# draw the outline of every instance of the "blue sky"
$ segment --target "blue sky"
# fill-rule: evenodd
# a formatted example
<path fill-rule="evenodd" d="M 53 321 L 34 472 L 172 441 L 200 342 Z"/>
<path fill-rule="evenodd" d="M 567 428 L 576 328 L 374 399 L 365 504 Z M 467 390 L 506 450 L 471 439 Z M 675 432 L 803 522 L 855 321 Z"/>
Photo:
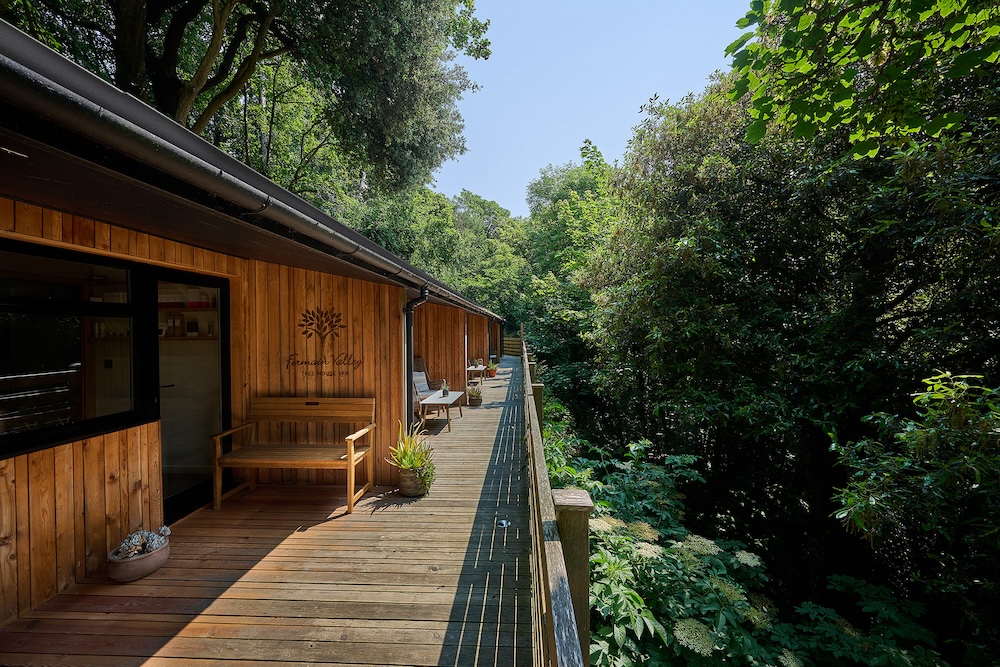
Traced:
<path fill-rule="evenodd" d="M 527 215 L 524 190 L 545 166 L 580 161 L 579 150 L 585 139 L 592 140 L 610 163 L 622 157 L 633 128 L 641 119 L 638 109 L 654 95 L 676 102 L 689 92 L 701 92 L 713 70 L 729 68 L 723 49 L 742 33 L 734 25 L 749 9 L 750 0 L 578 0 L 574 2 L 542 0 L 476 0 L 476 16 L 490 20 L 491 57 L 487 61 L 458 60 L 482 89 L 466 96 L 459 106 L 465 120 L 466 154 L 444 165 L 436 174 L 435 190 L 452 197 L 465 189 L 498 203 L 516 215 Z"/>

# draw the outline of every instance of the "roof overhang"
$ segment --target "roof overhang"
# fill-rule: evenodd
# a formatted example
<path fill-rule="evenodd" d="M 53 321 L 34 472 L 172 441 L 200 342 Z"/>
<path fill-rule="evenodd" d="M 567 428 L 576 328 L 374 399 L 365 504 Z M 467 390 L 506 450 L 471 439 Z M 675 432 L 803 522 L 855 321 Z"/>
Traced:
<path fill-rule="evenodd" d="M 403 287 L 410 298 L 427 286 L 431 300 L 495 319 L 502 319 L 282 188 L 133 97 L 122 92 L 0 20 L 0 194 L 218 252 Z"/>

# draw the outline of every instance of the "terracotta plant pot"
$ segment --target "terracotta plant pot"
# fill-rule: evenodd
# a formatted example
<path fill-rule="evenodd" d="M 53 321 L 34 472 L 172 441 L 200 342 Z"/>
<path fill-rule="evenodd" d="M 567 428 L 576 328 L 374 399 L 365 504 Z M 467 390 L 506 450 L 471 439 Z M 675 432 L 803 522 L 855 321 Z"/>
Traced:
<path fill-rule="evenodd" d="M 117 557 L 114 550 L 108 557 L 107 574 L 113 580 L 119 582 L 128 582 L 140 579 L 158 570 L 167 560 L 170 550 L 169 539 L 165 545 L 151 552 L 123 559 Z"/>
<path fill-rule="evenodd" d="M 491 378 L 496 377 L 497 373 L 497 369 L 487 369 L 486 371 L 487 377 Z"/>
<path fill-rule="evenodd" d="M 399 487 L 401 495 L 408 497 L 416 497 L 425 495 L 427 491 L 423 486 L 417 474 L 417 470 L 411 469 L 399 469 Z"/>

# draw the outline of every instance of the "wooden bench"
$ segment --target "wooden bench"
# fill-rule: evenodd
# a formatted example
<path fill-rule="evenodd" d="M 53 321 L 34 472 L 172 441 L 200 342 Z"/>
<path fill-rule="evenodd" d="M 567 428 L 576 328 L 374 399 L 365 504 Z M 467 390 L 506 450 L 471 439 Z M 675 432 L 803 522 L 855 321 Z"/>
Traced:
<path fill-rule="evenodd" d="M 291 397 L 258 397 L 252 399 L 247 423 L 212 436 L 215 460 L 214 483 L 214 508 L 220 510 L 222 499 L 222 468 L 251 468 L 342 469 L 347 470 L 348 513 L 353 512 L 354 505 L 373 485 L 374 464 L 373 459 L 375 419 L 375 398 L 313 398 Z M 262 422 L 295 423 L 317 422 L 328 423 L 359 423 L 368 425 L 345 438 L 345 443 L 272 444 L 257 442 L 258 426 Z M 223 438 L 250 429 L 247 444 L 228 453 L 222 453 Z M 361 490 L 355 491 L 356 470 L 365 461 L 367 465 L 367 482 Z M 250 473 L 248 484 L 252 490 L 256 483 L 256 469 Z M 367 434 L 367 445 L 357 442 Z"/>

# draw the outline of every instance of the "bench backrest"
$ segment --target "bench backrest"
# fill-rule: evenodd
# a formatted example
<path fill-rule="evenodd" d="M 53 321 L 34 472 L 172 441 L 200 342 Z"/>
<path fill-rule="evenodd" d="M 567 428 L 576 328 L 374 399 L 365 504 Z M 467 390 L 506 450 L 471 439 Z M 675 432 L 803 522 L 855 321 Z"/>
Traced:
<path fill-rule="evenodd" d="M 367 423 L 375 423 L 375 398 L 342 398 L 268 397 L 252 397 L 249 417 L 250 421 Z"/>

